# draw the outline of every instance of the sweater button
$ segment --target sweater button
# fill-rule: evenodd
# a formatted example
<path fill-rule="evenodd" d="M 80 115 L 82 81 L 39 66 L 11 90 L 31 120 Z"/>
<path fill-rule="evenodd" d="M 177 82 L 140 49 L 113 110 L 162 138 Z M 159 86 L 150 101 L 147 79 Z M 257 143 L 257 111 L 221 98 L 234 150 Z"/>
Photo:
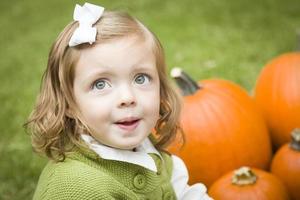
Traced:
<path fill-rule="evenodd" d="M 173 200 L 174 199 L 173 196 L 170 192 L 166 192 L 163 196 L 163 200 Z"/>
<path fill-rule="evenodd" d="M 146 183 L 146 177 L 143 175 L 139 174 L 135 176 L 133 181 L 134 187 L 136 187 L 138 189 L 143 189 L 145 187 Z"/>

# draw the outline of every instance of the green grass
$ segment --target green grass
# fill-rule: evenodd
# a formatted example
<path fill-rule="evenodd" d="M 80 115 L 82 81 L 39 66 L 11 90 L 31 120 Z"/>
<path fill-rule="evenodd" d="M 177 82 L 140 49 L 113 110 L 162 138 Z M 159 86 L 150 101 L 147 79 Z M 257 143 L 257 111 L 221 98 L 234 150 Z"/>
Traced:
<path fill-rule="evenodd" d="M 171 0 L 163 1 L 159 0 L 117 1 L 94 1 L 90 3 L 97 3 L 109 9 L 114 9 L 126 11 L 143 21 L 160 39 L 164 46 L 169 69 L 174 66 L 180 66 L 196 79 L 221 78 L 236 82 L 250 92 L 254 87 L 256 78 L 264 64 L 277 55 L 294 50 L 298 44 L 297 34 L 300 30 L 300 5 L 298 0 L 254 0 L 250 1 L 242 0 L 230 0 L 226 1 L 216 0 Z M 0 64 L 0 100 L 1 104 L 0 119 L 1 130 L 0 149 L 0 199 L 14 199 L 18 200 L 31 199 L 39 174 L 47 160 L 37 157 L 32 151 L 29 136 L 22 130 L 22 125 L 32 109 L 39 87 L 41 76 L 46 64 L 49 47 L 63 27 L 71 20 L 75 3 L 81 3 L 85 1 L 61 0 L 44 1 L 40 0 L 2 0 L 0 4 L 0 26 L 1 34 L 0 41 L 1 45 Z"/>

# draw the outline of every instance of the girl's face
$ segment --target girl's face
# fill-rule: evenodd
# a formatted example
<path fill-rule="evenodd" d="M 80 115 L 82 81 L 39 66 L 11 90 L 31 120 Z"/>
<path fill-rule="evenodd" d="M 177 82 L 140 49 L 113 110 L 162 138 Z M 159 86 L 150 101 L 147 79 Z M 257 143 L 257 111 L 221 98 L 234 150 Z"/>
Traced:
<path fill-rule="evenodd" d="M 159 117 L 160 99 L 160 88 L 158 72 L 156 66 L 155 58 L 150 41 L 140 41 L 133 37 L 129 37 L 116 40 L 89 48 L 83 50 L 80 58 L 75 68 L 74 88 L 73 89 L 75 100 L 85 122 L 90 128 L 92 136 L 101 143 L 113 147 L 123 149 L 132 149 L 136 147 L 148 136 L 155 125 Z"/>

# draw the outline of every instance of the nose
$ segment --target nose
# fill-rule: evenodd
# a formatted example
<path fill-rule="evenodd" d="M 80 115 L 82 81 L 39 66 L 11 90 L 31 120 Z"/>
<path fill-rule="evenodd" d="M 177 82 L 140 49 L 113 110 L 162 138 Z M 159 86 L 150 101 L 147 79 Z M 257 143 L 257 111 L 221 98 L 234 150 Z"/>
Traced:
<path fill-rule="evenodd" d="M 122 87 L 121 89 L 120 87 L 119 95 L 118 106 L 119 108 L 126 107 L 131 107 L 135 106 L 137 102 L 136 101 L 135 94 L 132 88 L 128 87 Z"/>

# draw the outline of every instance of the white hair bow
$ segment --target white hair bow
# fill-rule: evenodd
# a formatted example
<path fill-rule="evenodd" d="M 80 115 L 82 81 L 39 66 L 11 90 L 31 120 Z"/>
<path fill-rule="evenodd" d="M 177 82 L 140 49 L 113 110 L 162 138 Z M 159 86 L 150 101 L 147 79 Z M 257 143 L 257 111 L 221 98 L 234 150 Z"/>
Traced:
<path fill-rule="evenodd" d="M 76 4 L 73 16 L 74 20 L 79 22 L 79 26 L 74 32 L 69 42 L 69 46 L 71 47 L 84 43 L 88 43 L 92 44 L 96 39 L 97 29 L 94 27 L 92 27 L 102 15 L 104 11 L 104 8 L 100 6 L 95 5 L 88 3 L 86 3 L 82 6 Z"/>

